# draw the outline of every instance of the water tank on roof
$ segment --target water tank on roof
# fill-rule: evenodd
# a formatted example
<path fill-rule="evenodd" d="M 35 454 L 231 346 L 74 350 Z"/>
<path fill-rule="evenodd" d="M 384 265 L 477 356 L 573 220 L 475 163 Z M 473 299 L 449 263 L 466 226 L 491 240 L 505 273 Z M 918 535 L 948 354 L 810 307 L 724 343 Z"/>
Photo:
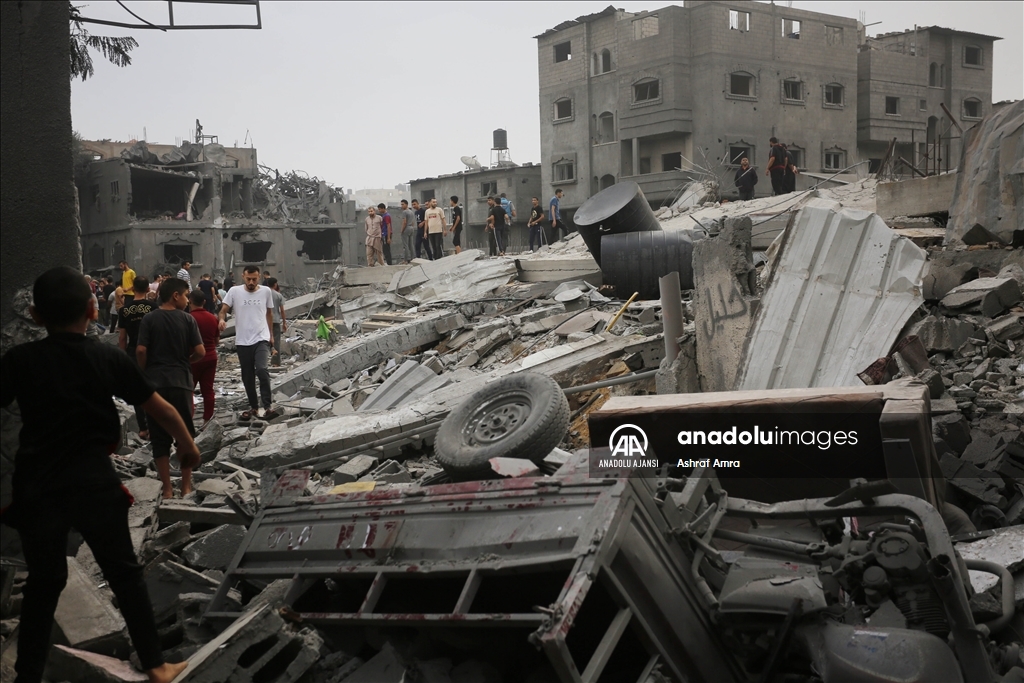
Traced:
<path fill-rule="evenodd" d="M 603 268 L 602 255 L 602 235 L 649 231 L 660 231 L 661 227 L 642 191 L 638 184 L 632 181 L 623 181 L 601 191 L 584 202 L 574 214 L 573 221 L 594 258 Z"/>
<path fill-rule="evenodd" d="M 498 150 L 508 150 L 507 137 L 507 132 L 503 129 L 498 129 L 493 132 L 493 149 Z"/>

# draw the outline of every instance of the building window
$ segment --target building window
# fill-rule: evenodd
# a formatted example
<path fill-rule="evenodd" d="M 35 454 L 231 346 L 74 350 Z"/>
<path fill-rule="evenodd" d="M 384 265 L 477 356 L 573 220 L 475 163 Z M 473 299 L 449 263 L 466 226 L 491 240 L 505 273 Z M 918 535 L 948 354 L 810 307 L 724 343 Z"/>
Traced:
<path fill-rule="evenodd" d="M 929 67 L 929 87 L 938 87 L 942 84 L 939 81 L 939 68 L 937 63 L 932 62 Z"/>
<path fill-rule="evenodd" d="M 919 102 L 919 110 L 922 111 L 927 111 L 927 100 L 925 99 L 920 99 Z"/>
<path fill-rule="evenodd" d="M 95 183 L 92 187 L 92 200 L 93 204 L 99 212 L 100 208 L 100 185 Z"/>
<path fill-rule="evenodd" d="M 565 42 L 554 45 L 554 62 L 557 63 L 571 60 L 571 41 Z"/>
<path fill-rule="evenodd" d="M 801 30 L 801 21 L 788 19 L 783 18 L 781 21 L 782 33 L 782 37 L 793 39 L 799 39 Z"/>
<path fill-rule="evenodd" d="M 982 115 L 982 111 L 981 100 L 974 98 L 968 98 L 963 101 L 963 119 L 980 119 Z"/>
<path fill-rule="evenodd" d="M 640 157 L 639 160 L 639 174 L 649 174 L 652 172 L 651 163 L 651 157 Z"/>
<path fill-rule="evenodd" d="M 111 201 L 116 203 L 119 199 L 119 181 L 111 181 L 110 184 Z"/>
<path fill-rule="evenodd" d="M 634 103 L 654 101 L 660 99 L 660 81 L 656 79 L 647 79 L 633 85 Z"/>
<path fill-rule="evenodd" d="M 481 183 L 481 187 L 480 194 L 481 197 L 487 197 L 495 195 L 498 193 L 497 185 L 497 181 L 492 181 L 490 182 L 485 182 Z"/>
<path fill-rule="evenodd" d="M 598 143 L 614 142 L 616 138 L 614 120 L 614 115 L 610 112 L 603 112 L 598 119 Z"/>
<path fill-rule="evenodd" d="M 783 80 L 783 97 L 784 101 L 797 102 L 804 102 L 804 94 L 803 83 L 798 80 L 791 80 Z"/>
<path fill-rule="evenodd" d="M 805 168 L 805 154 L 803 149 L 793 144 L 787 146 L 787 151 L 792 158 L 793 164 L 799 169 Z"/>
<path fill-rule="evenodd" d="M 420 198 L 421 204 L 425 203 L 436 197 L 434 188 L 428 190 L 424 190 L 420 192 L 421 197 Z"/>
<path fill-rule="evenodd" d="M 116 241 L 112 250 L 112 263 L 118 264 L 122 261 L 126 260 L 126 246 L 119 241 Z"/>
<path fill-rule="evenodd" d="M 828 106 L 841 107 L 844 105 L 844 87 L 839 84 L 827 84 L 824 88 L 824 104 Z"/>
<path fill-rule="evenodd" d="M 193 261 L 193 245 L 164 244 L 164 262 L 170 264 L 178 264 Z"/>
<path fill-rule="evenodd" d="M 658 35 L 659 31 L 659 22 L 658 15 L 654 14 L 633 20 L 632 24 L 633 28 L 633 36 L 634 40 L 638 40 Z"/>
<path fill-rule="evenodd" d="M 741 142 L 731 143 L 728 147 L 728 156 L 726 161 L 728 166 L 740 166 L 740 163 L 745 157 L 752 166 L 755 162 L 753 145 L 740 141 Z"/>
<path fill-rule="evenodd" d="M 900 115 L 899 106 L 899 97 L 886 96 L 885 101 L 885 115 Z"/>
<path fill-rule="evenodd" d="M 843 27 L 827 26 L 826 24 L 825 29 L 826 44 L 830 46 L 838 46 L 843 45 L 844 38 L 843 33 Z"/>
<path fill-rule="evenodd" d="M 254 242 L 242 242 L 242 259 L 247 263 L 263 262 L 268 260 L 268 253 L 273 243 L 265 241 L 256 241 Z"/>
<path fill-rule="evenodd" d="M 838 149 L 829 149 L 824 152 L 823 169 L 825 171 L 830 171 L 834 172 L 842 170 L 845 166 L 845 151 Z"/>
<path fill-rule="evenodd" d="M 729 94 L 738 97 L 748 97 L 753 98 L 755 95 L 754 82 L 754 78 L 751 74 L 743 72 L 737 72 L 729 74 Z"/>
<path fill-rule="evenodd" d="M 593 58 L 593 71 L 594 75 L 598 75 L 612 71 L 612 61 L 610 49 L 605 49 L 598 53 L 594 53 Z"/>
<path fill-rule="evenodd" d="M 575 165 L 573 161 L 564 159 L 555 163 L 553 167 L 553 183 L 570 182 L 575 180 Z"/>
<path fill-rule="evenodd" d="M 682 169 L 682 156 L 680 152 L 674 152 L 670 153 L 662 154 L 662 172 L 668 172 Z"/>
<path fill-rule="evenodd" d="M 555 121 L 573 119 L 573 113 L 572 100 L 568 98 L 564 98 L 554 102 L 554 117 Z"/>
<path fill-rule="evenodd" d="M 731 30 L 746 31 L 750 31 L 750 19 L 751 13 L 746 11 L 730 10 L 729 13 L 729 27 Z"/>
<path fill-rule="evenodd" d="M 983 52 L 981 47 L 970 45 L 964 46 L 964 57 L 963 62 L 965 66 L 975 66 L 979 67 L 983 66 Z"/>

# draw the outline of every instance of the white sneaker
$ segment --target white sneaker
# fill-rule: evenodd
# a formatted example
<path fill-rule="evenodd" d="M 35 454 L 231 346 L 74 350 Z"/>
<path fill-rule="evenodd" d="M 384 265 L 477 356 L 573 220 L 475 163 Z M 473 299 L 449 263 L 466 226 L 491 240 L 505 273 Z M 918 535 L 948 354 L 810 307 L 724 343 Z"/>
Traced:
<path fill-rule="evenodd" d="M 260 419 L 261 419 L 265 418 L 266 410 L 262 408 L 258 408 L 255 412 L 255 416 Z"/>

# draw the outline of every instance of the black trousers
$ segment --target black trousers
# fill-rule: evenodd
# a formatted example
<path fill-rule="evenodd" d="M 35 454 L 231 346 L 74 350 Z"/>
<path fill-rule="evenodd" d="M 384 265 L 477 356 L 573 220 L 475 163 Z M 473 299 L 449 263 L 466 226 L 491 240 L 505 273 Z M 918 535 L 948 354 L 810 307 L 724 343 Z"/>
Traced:
<path fill-rule="evenodd" d="M 70 527 L 77 529 L 88 545 L 115 595 L 143 669 L 156 668 L 164 663 L 150 599 L 143 577 L 143 570 L 134 553 L 128 525 L 129 498 L 113 477 L 109 482 L 81 484 L 81 488 L 68 488 L 56 493 L 17 499 L 17 525 L 29 574 L 25 585 L 20 624 L 16 667 L 18 683 L 40 683 L 50 648 L 50 637 L 59 597 L 67 581 L 66 551 Z"/>
<path fill-rule="evenodd" d="M 433 260 L 435 258 L 432 254 L 430 244 L 428 240 L 424 238 L 422 230 L 417 229 L 415 248 L 416 250 L 416 257 L 420 259 L 422 251 L 426 253 L 426 258 Z"/>
<path fill-rule="evenodd" d="M 740 188 L 739 190 L 740 200 L 748 200 L 753 199 L 754 195 L 754 188 L 746 189 Z"/>
<path fill-rule="evenodd" d="M 772 169 L 770 172 L 770 177 L 774 195 L 777 196 L 786 193 L 785 184 L 785 174 L 784 169 L 780 168 L 778 170 Z"/>
<path fill-rule="evenodd" d="M 429 234 L 430 251 L 434 260 L 444 257 L 443 233 L 433 233 Z"/>
<path fill-rule="evenodd" d="M 196 435 L 192 418 L 193 398 L 193 390 L 177 387 L 158 387 L 156 390 L 158 394 L 174 407 L 184 422 L 190 434 Z M 171 436 L 154 418 L 149 425 L 154 458 L 169 457 L 173 440 Z"/>
<path fill-rule="evenodd" d="M 796 179 L 796 175 L 791 172 L 786 172 L 784 180 L 784 189 L 786 193 L 795 192 Z"/>
<path fill-rule="evenodd" d="M 382 240 L 382 249 L 384 258 L 387 265 L 392 265 L 392 261 L 391 244 L 386 241 L 388 240 Z"/>

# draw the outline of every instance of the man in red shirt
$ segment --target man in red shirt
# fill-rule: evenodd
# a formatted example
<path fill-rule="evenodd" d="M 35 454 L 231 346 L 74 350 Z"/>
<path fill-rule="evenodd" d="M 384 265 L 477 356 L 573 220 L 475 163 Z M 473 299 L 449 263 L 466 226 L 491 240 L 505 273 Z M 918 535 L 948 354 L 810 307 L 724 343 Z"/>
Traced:
<path fill-rule="evenodd" d="M 203 416 L 204 426 L 214 415 L 215 394 L 213 385 L 218 362 L 217 349 L 220 334 L 218 317 L 205 309 L 206 297 L 202 290 L 196 289 L 190 295 L 191 307 L 190 311 L 198 326 L 206 353 L 202 359 L 190 365 L 194 383 L 199 385 L 204 404 Z"/>

